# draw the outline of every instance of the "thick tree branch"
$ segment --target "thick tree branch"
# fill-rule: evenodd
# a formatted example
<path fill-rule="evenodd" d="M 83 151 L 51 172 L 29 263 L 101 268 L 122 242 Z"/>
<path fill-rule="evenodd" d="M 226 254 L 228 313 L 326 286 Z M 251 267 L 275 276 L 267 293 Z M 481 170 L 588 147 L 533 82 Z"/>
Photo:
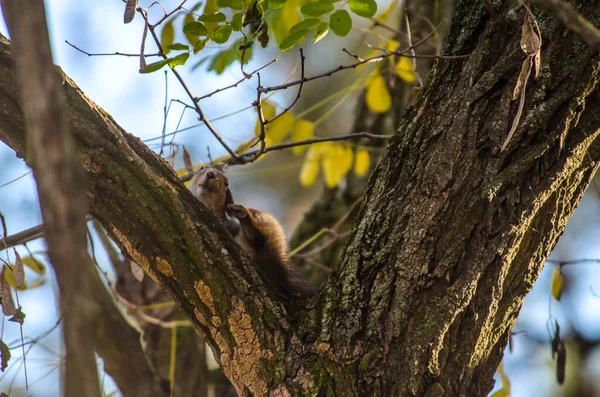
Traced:
<path fill-rule="evenodd" d="M 90 297 L 89 284 L 78 273 L 94 270 L 87 252 L 87 232 L 85 221 L 87 211 L 86 198 L 83 189 L 83 169 L 73 143 L 66 117 L 66 101 L 53 66 L 43 0 L 28 0 L 17 2 L 3 0 L 2 4 L 7 23 L 15 43 L 15 63 L 27 129 L 28 152 L 38 189 L 48 248 L 48 255 L 55 270 L 59 286 L 60 306 L 63 317 L 63 332 L 66 354 L 66 375 L 64 391 L 66 396 L 100 396 L 101 392 L 91 335 L 92 319 L 99 317 L 98 307 Z"/>
<path fill-rule="evenodd" d="M 241 392 L 245 388 L 256 391 L 267 390 L 269 385 L 282 383 L 284 374 L 262 373 L 256 362 L 280 362 L 285 349 L 283 336 L 289 326 L 287 313 L 271 289 L 267 289 L 255 270 L 218 219 L 192 196 L 169 166 L 138 139 L 124 132 L 107 114 L 86 98 L 70 79 L 60 72 L 69 105 L 68 122 L 75 136 L 78 149 L 87 171 L 87 190 L 91 214 L 102 223 L 121 250 L 137 262 L 159 285 L 166 288 L 197 330 L 205 336 L 226 374 Z M 21 156 L 25 155 L 25 135 L 22 111 L 18 101 L 14 73 L 11 63 L 11 45 L 6 39 L 0 38 L 0 93 L 3 115 L 0 119 L 0 138 Z"/>
<path fill-rule="evenodd" d="M 598 166 L 600 159 L 598 144 L 600 122 L 593 116 L 600 106 L 597 83 L 600 64 L 596 51 L 573 44 L 574 36 L 564 34 L 564 27 L 551 21 L 541 25 L 543 35 L 550 38 L 542 51 L 542 76 L 530 86 L 522 120 L 505 154 L 499 151 L 517 107 L 510 98 L 523 60 L 519 45 L 520 25 L 489 19 L 483 5 L 473 9 L 473 1 L 459 1 L 445 52 L 474 54 L 467 60 L 439 62 L 419 98 L 370 180 L 358 222 L 346 246 L 341 263 L 321 294 L 324 340 L 334 352 L 346 352 L 346 360 L 354 361 L 361 395 L 487 395 L 493 384 L 492 378 L 522 302 Z M 581 13 L 593 23 L 600 22 L 600 1 L 579 1 Z M 512 0 L 496 11 L 504 15 L 519 4 Z M 396 368 L 387 376 L 374 373 L 382 368 Z"/>

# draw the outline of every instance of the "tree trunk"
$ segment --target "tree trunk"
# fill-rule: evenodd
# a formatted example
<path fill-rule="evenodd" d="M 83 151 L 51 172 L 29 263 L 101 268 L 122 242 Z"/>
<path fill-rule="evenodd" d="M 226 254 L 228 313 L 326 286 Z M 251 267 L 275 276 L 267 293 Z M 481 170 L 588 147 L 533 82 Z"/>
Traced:
<path fill-rule="evenodd" d="M 519 45 L 525 10 L 517 1 L 493 2 L 500 18 L 492 20 L 483 2 L 459 1 L 443 54 L 471 56 L 459 59 L 442 59 L 430 73 L 416 105 L 408 114 L 371 178 L 363 203 L 340 263 L 319 294 L 310 303 L 283 301 L 264 283 L 216 218 L 192 197 L 165 162 L 135 138 L 122 131 L 109 116 L 96 107 L 65 77 L 70 108 L 69 119 L 88 174 L 88 191 L 93 213 L 121 248 L 170 293 L 194 326 L 205 338 L 240 395 L 484 396 L 492 389 L 494 375 L 521 304 L 597 168 L 600 157 L 596 111 L 600 102 L 597 88 L 598 56 L 573 34 L 544 13 L 534 10 L 543 38 L 541 77 L 528 83 L 523 115 L 506 151 L 500 151 L 517 111 L 518 101 L 510 100 L 525 56 Z M 0 138 L 22 155 L 24 151 L 22 116 L 14 95 L 9 43 L 0 41 Z M 579 11 L 596 25 L 600 24 L 600 0 L 577 1 Z"/>

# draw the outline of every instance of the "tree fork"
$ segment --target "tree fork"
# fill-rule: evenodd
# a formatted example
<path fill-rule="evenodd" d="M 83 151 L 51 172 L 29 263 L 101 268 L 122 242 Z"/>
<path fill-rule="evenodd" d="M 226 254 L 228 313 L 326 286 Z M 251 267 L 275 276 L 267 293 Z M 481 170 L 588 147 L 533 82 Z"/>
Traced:
<path fill-rule="evenodd" d="M 511 98 L 524 55 L 518 44 L 525 10 L 515 0 L 495 9 L 500 18 L 491 20 L 483 3 L 461 0 L 443 53 L 450 55 L 472 54 L 465 60 L 441 60 L 429 76 L 421 94 L 370 180 L 363 204 L 340 263 L 317 298 L 304 311 L 284 306 L 262 282 L 219 222 L 187 192 L 171 169 L 137 139 L 121 131 L 112 119 L 83 96 L 65 75 L 70 108 L 69 118 L 88 174 L 88 193 L 94 214 L 121 247 L 172 295 L 197 330 L 205 336 L 239 394 L 374 395 L 486 395 L 524 296 L 531 288 L 543 264 L 597 168 L 600 154 L 597 148 L 598 122 L 593 113 L 599 102 L 597 86 L 598 58 L 579 38 L 543 13 L 533 10 L 544 37 L 541 77 L 529 83 L 523 116 L 506 152 L 499 153 L 518 106 Z M 3 40 L 0 44 L 0 138 L 22 155 L 24 151 L 23 119 L 14 94 L 9 45 Z M 600 0 L 579 2 L 578 10 L 595 25 L 600 22 Z"/>

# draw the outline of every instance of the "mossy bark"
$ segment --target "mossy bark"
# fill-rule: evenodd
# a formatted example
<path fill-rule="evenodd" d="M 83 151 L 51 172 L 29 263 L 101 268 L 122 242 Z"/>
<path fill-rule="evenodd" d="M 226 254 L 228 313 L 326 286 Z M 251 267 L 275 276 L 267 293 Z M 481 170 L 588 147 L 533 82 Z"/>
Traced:
<path fill-rule="evenodd" d="M 120 129 L 113 120 L 84 96 L 67 77 L 63 77 L 70 104 L 70 122 L 88 173 L 88 192 L 92 213 L 127 254 L 172 295 L 195 329 L 205 337 L 240 395 L 484 396 L 491 390 L 494 374 L 522 302 L 596 170 L 600 161 L 598 107 L 598 56 L 577 37 L 542 12 L 534 11 L 543 35 L 541 76 L 529 82 L 523 116 L 506 152 L 500 151 L 518 107 L 511 97 L 524 56 L 519 44 L 524 11 L 517 1 L 492 2 L 501 18 L 492 20 L 482 2 L 459 1 L 444 52 L 448 55 L 470 55 L 464 59 L 442 59 L 429 75 L 419 99 L 407 116 L 370 179 L 361 210 L 339 264 L 317 297 L 303 307 L 296 302 L 282 302 L 262 280 L 217 219 L 191 196 L 167 164 L 138 140 Z M 22 156 L 25 150 L 22 116 L 11 86 L 10 45 L 4 40 L 0 44 L 0 138 Z M 600 24 L 600 0 L 577 2 L 579 10 L 596 25 Z"/>

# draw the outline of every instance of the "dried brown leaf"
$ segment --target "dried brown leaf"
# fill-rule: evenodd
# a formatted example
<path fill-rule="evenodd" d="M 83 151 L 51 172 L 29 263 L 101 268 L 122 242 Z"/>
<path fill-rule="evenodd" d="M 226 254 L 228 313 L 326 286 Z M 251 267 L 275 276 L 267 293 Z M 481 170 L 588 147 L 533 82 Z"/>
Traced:
<path fill-rule="evenodd" d="M 5 343 L 4 341 L 0 340 L 0 371 L 4 372 L 8 365 L 8 362 L 11 357 L 11 355 L 10 351 L 8 347 Z"/>
<path fill-rule="evenodd" d="M 15 265 L 13 269 L 17 289 L 18 288 L 23 288 L 25 285 L 25 279 L 24 264 L 22 259 L 16 250 L 16 249 L 13 248 L 14 253 L 16 258 Z"/>
<path fill-rule="evenodd" d="M 183 154 L 184 166 L 188 173 L 193 173 L 193 163 L 191 159 L 191 156 L 188 150 L 183 145 Z"/>
<path fill-rule="evenodd" d="M 540 51 L 541 41 L 536 32 L 534 31 L 530 21 L 529 15 L 527 13 L 525 20 L 522 26 L 522 35 L 520 43 L 522 49 L 527 55 L 532 56 Z"/>
<path fill-rule="evenodd" d="M 16 312 L 8 321 L 14 322 L 23 325 L 25 317 L 26 317 L 25 313 L 23 312 L 21 307 L 19 307 Z"/>
<path fill-rule="evenodd" d="M 0 274 L 0 291 L 2 294 L 2 311 L 4 315 L 11 316 L 15 314 L 17 310 L 11 293 L 11 288 L 7 280 L 6 276 L 6 272 L 12 270 L 8 269 L 7 271 L 7 267 L 8 266 L 4 265 Z"/>
<path fill-rule="evenodd" d="M 501 151 L 502 152 L 505 150 L 511 139 L 514 133 L 518 127 L 524 106 L 525 96 L 527 83 L 531 70 L 531 59 L 529 56 L 526 60 L 528 65 L 526 75 L 522 77 L 523 69 L 519 77 L 519 80 L 523 79 L 523 83 L 522 88 L 520 93 L 520 97 L 519 106 L 511 127 L 507 137 L 502 146 Z"/>
<path fill-rule="evenodd" d="M 528 57 L 523 61 L 522 66 L 517 82 L 513 91 L 512 100 L 517 99 L 521 93 L 523 88 L 526 84 L 531 71 L 531 59 L 532 58 Z"/>
<path fill-rule="evenodd" d="M 141 283 L 144 277 L 144 271 L 138 264 L 133 261 L 130 261 L 130 266 L 132 273 L 136 279 Z"/>

